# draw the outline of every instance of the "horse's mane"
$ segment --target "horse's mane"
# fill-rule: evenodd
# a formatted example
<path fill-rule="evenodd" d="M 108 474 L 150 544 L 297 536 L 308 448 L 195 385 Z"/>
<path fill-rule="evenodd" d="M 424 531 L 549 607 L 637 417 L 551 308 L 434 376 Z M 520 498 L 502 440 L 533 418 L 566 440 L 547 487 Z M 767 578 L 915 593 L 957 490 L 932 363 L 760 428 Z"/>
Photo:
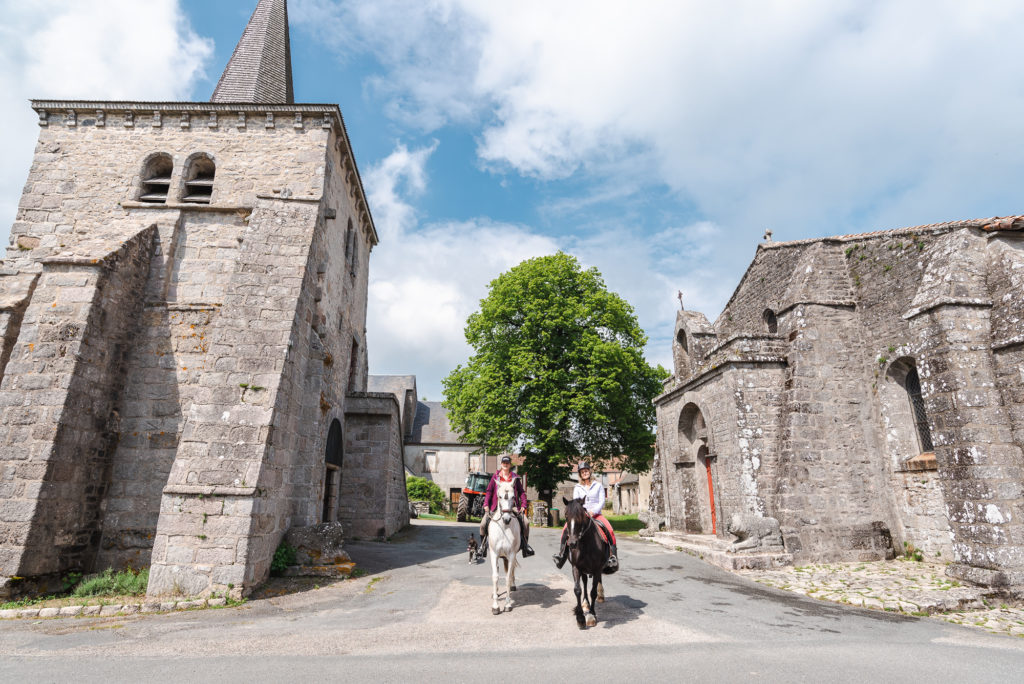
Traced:
<path fill-rule="evenodd" d="M 564 507 L 564 516 L 567 521 L 574 520 L 581 523 L 586 516 L 586 511 L 583 504 L 585 500 L 581 498 L 569 500 L 563 498 Z"/>

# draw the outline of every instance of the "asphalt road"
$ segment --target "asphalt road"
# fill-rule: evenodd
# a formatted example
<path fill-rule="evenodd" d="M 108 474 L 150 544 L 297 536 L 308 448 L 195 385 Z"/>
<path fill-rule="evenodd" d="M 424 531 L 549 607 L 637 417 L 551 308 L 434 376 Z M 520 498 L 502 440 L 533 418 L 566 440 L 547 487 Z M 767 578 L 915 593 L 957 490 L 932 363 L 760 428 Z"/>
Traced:
<path fill-rule="evenodd" d="M 575 602 L 568 567 L 558 572 L 549 559 L 558 539 L 552 530 L 534 530 L 532 542 L 539 554 L 523 562 L 512 612 L 491 616 L 489 564 L 469 565 L 464 550 L 467 536 L 476 526 L 420 521 L 389 544 L 354 542 L 348 551 L 368 575 L 329 586 L 251 602 L 242 607 L 148 616 L 0 622 L 0 681 L 331 681 L 478 682 L 491 680 L 617 682 L 659 681 L 1010 682 L 1024 679 L 1024 640 L 992 635 L 938 621 L 838 606 L 764 587 L 655 544 L 623 539 L 620 548 L 623 570 L 606 580 L 607 603 L 598 606 L 598 626 L 580 632 L 570 611 Z"/>

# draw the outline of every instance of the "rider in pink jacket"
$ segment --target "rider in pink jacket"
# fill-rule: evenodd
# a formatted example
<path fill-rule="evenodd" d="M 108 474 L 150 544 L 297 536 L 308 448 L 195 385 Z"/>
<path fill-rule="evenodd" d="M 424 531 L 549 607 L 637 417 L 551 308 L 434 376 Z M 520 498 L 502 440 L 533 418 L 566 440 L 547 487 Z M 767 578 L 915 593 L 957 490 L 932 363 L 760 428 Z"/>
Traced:
<path fill-rule="evenodd" d="M 522 552 L 524 558 L 531 556 L 535 553 L 528 543 L 529 529 L 525 519 L 528 501 L 521 477 L 511 470 L 511 458 L 507 454 L 501 458 L 501 469 L 492 476 L 485 493 L 484 506 L 485 512 L 480 525 L 481 546 L 480 556 L 485 558 L 487 550 L 487 531 L 489 520 L 489 512 L 498 509 L 497 490 L 500 482 L 512 482 L 517 509 L 516 513 L 522 533 Z"/>

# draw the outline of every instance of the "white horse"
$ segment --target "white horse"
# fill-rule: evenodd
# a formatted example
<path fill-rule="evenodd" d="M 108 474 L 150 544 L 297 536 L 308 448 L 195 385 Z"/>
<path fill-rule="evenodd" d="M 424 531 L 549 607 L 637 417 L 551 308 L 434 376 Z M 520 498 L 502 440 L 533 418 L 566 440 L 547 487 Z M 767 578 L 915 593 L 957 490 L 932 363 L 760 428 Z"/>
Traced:
<path fill-rule="evenodd" d="M 515 579 L 516 558 L 521 544 L 521 531 L 518 519 L 514 512 L 514 495 L 511 483 L 500 483 L 498 494 L 498 509 L 491 513 L 488 528 L 488 551 L 491 563 L 493 588 L 492 614 L 496 615 L 502 612 L 498 602 L 498 587 L 499 577 L 498 564 L 499 556 L 504 562 L 506 581 L 506 597 L 504 610 L 510 611 L 513 605 L 510 593 L 516 590 Z"/>

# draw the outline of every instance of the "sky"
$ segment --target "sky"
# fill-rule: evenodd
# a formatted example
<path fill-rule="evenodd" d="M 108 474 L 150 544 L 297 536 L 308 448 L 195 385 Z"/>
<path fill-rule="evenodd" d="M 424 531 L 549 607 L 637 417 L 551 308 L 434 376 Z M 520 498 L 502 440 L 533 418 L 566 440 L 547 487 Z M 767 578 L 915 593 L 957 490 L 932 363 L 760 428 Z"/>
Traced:
<path fill-rule="evenodd" d="M 415 373 L 422 397 L 441 400 L 441 378 L 470 355 L 463 327 L 496 276 L 525 259 L 563 250 L 601 271 L 608 286 L 632 304 L 649 338 L 648 360 L 669 367 L 678 290 L 687 308 L 716 319 L 768 229 L 781 241 L 1024 212 L 1024 157 L 1016 147 L 1024 138 L 1023 2 L 926 0 L 649 0 L 642 2 L 591 0 L 496 2 L 489 0 L 293 0 L 289 2 L 296 101 L 341 105 L 381 241 L 371 254 L 367 333 L 371 374 Z M 253 0 L 0 0 L 0 155 L 0 230 L 10 230 L 38 131 L 28 97 L 207 101 L 254 7 Z"/>

